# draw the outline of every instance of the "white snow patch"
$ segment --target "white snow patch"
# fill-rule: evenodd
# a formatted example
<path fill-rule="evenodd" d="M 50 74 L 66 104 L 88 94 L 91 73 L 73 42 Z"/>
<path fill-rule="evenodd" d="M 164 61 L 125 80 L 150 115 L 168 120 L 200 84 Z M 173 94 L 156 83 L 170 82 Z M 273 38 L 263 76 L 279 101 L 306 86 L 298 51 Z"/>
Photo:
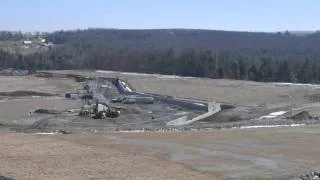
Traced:
<path fill-rule="evenodd" d="M 305 126 L 305 124 L 292 124 L 290 125 L 264 125 L 248 126 L 242 126 L 238 128 L 241 129 L 245 129 L 260 128 L 269 128 L 284 127 L 294 127 Z M 236 129 L 239 127 L 233 127 Z"/>
<path fill-rule="evenodd" d="M 182 78 L 194 78 L 192 77 L 187 77 L 174 75 L 170 75 L 154 74 L 139 73 L 129 72 L 122 72 L 112 71 L 96 70 L 97 73 L 104 73 L 109 74 L 114 73 L 123 75 L 132 76 L 145 76 L 161 78 L 171 79 Z"/>
<path fill-rule="evenodd" d="M 133 76 L 131 75 L 136 76 L 154 76 L 154 74 L 150 74 L 140 73 L 126 72 L 122 72 L 119 74 L 126 75 Z"/>
<path fill-rule="evenodd" d="M 271 116 L 278 116 L 282 115 L 286 113 L 286 111 L 280 111 L 276 112 L 270 113 Z"/>
<path fill-rule="evenodd" d="M 274 83 L 278 86 L 305 86 L 317 89 L 320 88 L 320 85 L 318 84 L 308 84 L 294 83 Z"/>
<path fill-rule="evenodd" d="M 274 112 L 269 114 L 269 115 L 262 116 L 258 119 L 266 119 L 277 118 L 275 117 L 280 116 L 288 112 L 286 111 L 277 111 L 279 112 Z"/>
<path fill-rule="evenodd" d="M 206 106 L 206 105 L 199 103 L 194 103 L 195 105 Z"/>
<path fill-rule="evenodd" d="M 65 98 L 57 96 L 52 96 L 50 97 L 44 97 L 44 99 L 49 100 L 55 100 L 58 99 L 56 100 L 63 99 Z"/>
<path fill-rule="evenodd" d="M 117 132 L 126 133 L 141 133 L 146 131 L 144 130 L 122 130 Z"/>
<path fill-rule="evenodd" d="M 57 134 L 59 133 L 51 132 L 39 132 L 34 134 L 43 135 L 52 135 Z"/>
<path fill-rule="evenodd" d="M 41 98 L 41 96 L 32 96 L 32 98 Z"/>
<path fill-rule="evenodd" d="M 115 73 L 115 71 L 108 71 L 100 70 L 96 70 L 97 73 Z"/>

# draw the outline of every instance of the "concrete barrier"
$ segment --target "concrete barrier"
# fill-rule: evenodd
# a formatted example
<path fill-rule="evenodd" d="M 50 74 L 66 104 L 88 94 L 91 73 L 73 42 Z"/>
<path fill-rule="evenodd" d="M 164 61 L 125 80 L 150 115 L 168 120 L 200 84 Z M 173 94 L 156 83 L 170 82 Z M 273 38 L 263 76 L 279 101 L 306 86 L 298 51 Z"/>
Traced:
<path fill-rule="evenodd" d="M 179 126 L 191 124 L 197 121 L 205 119 L 221 111 L 221 107 L 219 103 L 215 103 L 213 102 L 208 104 L 208 112 L 204 114 L 198 116 L 190 120 L 187 120 L 187 117 L 185 116 L 169 122 L 166 124 L 169 126 Z"/>
<path fill-rule="evenodd" d="M 128 95 L 147 96 L 153 97 L 156 101 L 160 101 L 165 103 L 170 104 L 176 105 L 187 109 L 198 110 L 207 110 L 208 108 L 208 104 L 199 102 L 181 99 L 168 97 L 163 96 L 154 94 L 144 93 L 137 92 L 132 90 L 132 88 L 126 83 L 118 79 L 114 78 L 107 78 L 107 80 L 111 81 L 117 88 L 121 94 Z"/>

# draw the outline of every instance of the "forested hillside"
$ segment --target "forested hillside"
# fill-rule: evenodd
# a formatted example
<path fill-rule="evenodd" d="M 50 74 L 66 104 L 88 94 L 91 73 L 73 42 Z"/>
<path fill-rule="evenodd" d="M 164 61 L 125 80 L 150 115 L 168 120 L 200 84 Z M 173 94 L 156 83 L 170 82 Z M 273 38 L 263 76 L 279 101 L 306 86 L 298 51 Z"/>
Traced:
<path fill-rule="evenodd" d="M 90 30 L 62 31 L 45 34 L 47 40 L 56 44 L 45 52 L 41 52 L 25 55 L 0 50 L 0 67 L 11 67 L 25 69 L 78 69 L 98 69 L 167 74 L 215 78 L 246 79 L 257 81 L 311 82 L 316 83 L 320 82 L 320 33 L 299 36 L 288 33 L 264 33 L 197 30 L 170 29 L 158 30 L 124 30 L 102 29 L 88 29 Z M 20 39 L 24 36 L 18 33 L 19 37 L 6 34 L 5 38 L 0 34 L 0 39 Z"/>

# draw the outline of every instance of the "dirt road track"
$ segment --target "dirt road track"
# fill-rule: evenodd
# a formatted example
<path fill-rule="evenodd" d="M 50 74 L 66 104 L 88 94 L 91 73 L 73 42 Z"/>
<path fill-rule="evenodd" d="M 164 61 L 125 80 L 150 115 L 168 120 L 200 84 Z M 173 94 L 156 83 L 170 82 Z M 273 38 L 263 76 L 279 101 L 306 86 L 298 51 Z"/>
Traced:
<path fill-rule="evenodd" d="M 320 125 L 291 128 L 276 128 L 254 129 L 233 129 L 205 132 L 161 133 L 119 133 L 97 134 L 49 135 L 21 134 L 0 134 L 0 174 L 4 176 L 19 179 L 127 179 L 219 179 L 223 178 L 232 179 L 254 178 L 259 179 L 287 179 L 320 168 L 320 142 L 319 138 L 320 132 Z"/>

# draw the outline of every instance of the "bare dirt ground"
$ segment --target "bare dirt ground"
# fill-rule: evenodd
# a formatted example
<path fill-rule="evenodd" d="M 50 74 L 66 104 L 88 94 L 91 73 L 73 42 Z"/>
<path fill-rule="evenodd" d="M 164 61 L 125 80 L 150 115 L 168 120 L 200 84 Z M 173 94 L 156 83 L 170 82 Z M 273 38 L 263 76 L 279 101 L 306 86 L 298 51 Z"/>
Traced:
<path fill-rule="evenodd" d="M 143 105 L 139 106 L 131 105 L 126 106 L 127 115 L 123 114 L 118 120 L 106 121 L 79 118 L 78 116 L 34 115 L 30 116 L 29 112 L 38 108 L 51 109 L 61 111 L 80 107 L 82 102 L 75 100 L 67 100 L 58 96 L 54 97 L 1 97 L 0 102 L 0 176 L 16 179 L 291 179 L 309 171 L 319 170 L 320 166 L 319 159 L 320 145 L 319 136 L 320 125 L 313 125 L 289 128 L 226 129 L 203 131 L 173 132 L 161 133 L 157 132 L 129 133 L 120 132 L 96 133 L 88 132 L 83 129 L 113 128 L 125 124 L 125 128 L 129 127 L 163 127 L 173 114 L 185 113 L 185 109 L 176 109 L 165 104 Z M 180 78 L 164 76 L 152 76 L 115 73 L 100 73 L 85 71 L 58 71 L 63 74 L 69 73 L 92 76 L 118 77 L 128 82 L 137 91 L 173 96 L 204 101 L 217 101 L 235 105 L 235 110 L 222 112 L 214 119 L 206 122 L 198 122 L 189 126 L 202 128 L 208 125 L 219 124 L 228 113 L 240 112 L 247 115 L 266 115 L 270 112 L 293 109 L 297 111 L 306 110 L 316 116 L 320 115 L 319 90 L 308 86 L 280 86 L 270 83 L 261 83 L 242 81 L 204 79 L 196 78 Z M 83 87 L 72 79 L 48 78 L 40 78 L 32 76 L 23 77 L 0 77 L 0 92 L 25 90 L 50 93 L 61 95 L 76 88 Z M 31 127 L 41 132 L 44 128 L 64 128 L 68 130 L 74 130 L 74 134 L 66 135 L 39 135 L 31 131 L 27 134 L 17 133 L 5 133 L 6 124 Z M 272 121 L 251 119 L 249 125 L 268 123 Z M 274 119 L 274 123 L 288 123 L 286 118 Z M 150 111 L 154 111 L 155 117 L 151 117 Z M 289 123 L 300 123 L 300 121 L 293 121 Z M 167 113 L 165 117 L 161 115 Z M 242 122 L 247 122 L 245 118 Z"/>
<path fill-rule="evenodd" d="M 23 99 L 14 99 L 3 101 L 0 102 L 0 122 L 4 123 L 6 124 L 10 122 L 14 124 L 19 124 L 19 119 L 23 118 L 24 117 L 30 117 L 29 111 L 30 112 L 32 112 L 38 109 L 50 109 L 54 110 L 63 111 L 69 109 L 78 108 L 82 105 L 80 101 L 74 101 L 61 99 L 39 98 L 25 98 Z"/>
<path fill-rule="evenodd" d="M 57 96 L 51 97 L 35 97 L 29 96 L 15 97 L 9 96 L 11 97 L 0 97 L 0 123 L 3 124 L 11 123 L 12 124 L 19 124 L 19 119 L 30 116 L 29 112 L 32 112 L 38 108 L 59 110 L 63 111 L 69 108 L 80 108 L 80 101 L 72 101 L 63 99 Z M 0 92 L 28 91 L 53 94 L 63 97 L 65 92 L 72 90 L 77 87 L 81 87 L 79 83 L 75 82 L 73 79 L 59 78 L 43 78 L 32 76 L 0 76 Z"/>
<path fill-rule="evenodd" d="M 292 128 L 273 128 L 244 130 L 240 129 L 231 129 L 219 131 L 203 132 L 159 133 L 120 133 L 98 134 L 45 135 L 25 134 L 1 134 L 0 139 L 0 175 L 17 179 L 291 179 L 309 171 L 320 168 L 319 154 L 320 150 L 319 131 L 320 125 L 302 127 Z"/>
<path fill-rule="evenodd" d="M 180 164 L 175 163 L 149 156 L 139 155 L 110 147 L 104 144 L 110 142 L 106 136 L 82 136 L 77 135 L 68 137 L 24 134 L 1 134 L 0 139 L 0 175 L 16 179 L 34 180 L 51 179 L 129 179 L 206 179 L 213 179 L 218 176 L 207 173 L 203 173 L 192 170 Z M 89 145 L 90 137 L 94 138 L 99 138 L 100 142 Z"/>
<path fill-rule="evenodd" d="M 53 94 L 57 94 L 62 93 L 66 91 L 72 90 L 74 88 L 79 86 L 79 84 L 74 81 L 75 80 L 64 78 L 43 78 L 32 76 L 0 76 L 0 92 L 24 91 L 32 91 L 49 93 Z"/>

